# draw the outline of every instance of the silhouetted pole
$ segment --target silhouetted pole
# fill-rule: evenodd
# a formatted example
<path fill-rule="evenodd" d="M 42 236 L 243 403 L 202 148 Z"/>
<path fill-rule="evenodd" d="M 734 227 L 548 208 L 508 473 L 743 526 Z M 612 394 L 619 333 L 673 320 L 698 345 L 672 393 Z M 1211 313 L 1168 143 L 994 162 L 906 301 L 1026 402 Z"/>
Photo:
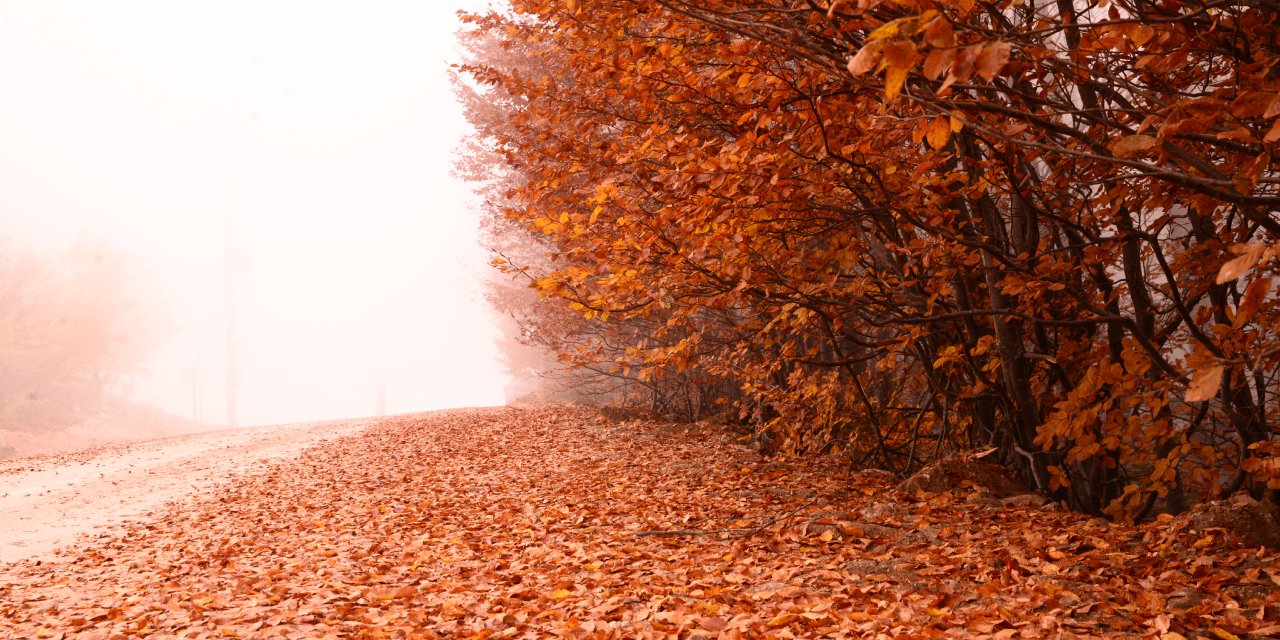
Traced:
<path fill-rule="evenodd" d="M 192 387 L 192 422 L 198 422 L 199 410 L 198 387 L 196 369 L 193 368 L 189 370 L 189 374 Z"/>
<path fill-rule="evenodd" d="M 201 373 L 197 359 L 197 366 L 191 369 L 193 422 L 202 422 Z"/>
<path fill-rule="evenodd" d="M 228 210 L 224 215 L 224 266 L 226 333 L 226 423 L 228 427 L 237 427 L 237 399 L 236 395 L 237 381 L 236 371 L 237 365 L 234 320 L 233 261 L 231 239 L 231 217 Z"/>

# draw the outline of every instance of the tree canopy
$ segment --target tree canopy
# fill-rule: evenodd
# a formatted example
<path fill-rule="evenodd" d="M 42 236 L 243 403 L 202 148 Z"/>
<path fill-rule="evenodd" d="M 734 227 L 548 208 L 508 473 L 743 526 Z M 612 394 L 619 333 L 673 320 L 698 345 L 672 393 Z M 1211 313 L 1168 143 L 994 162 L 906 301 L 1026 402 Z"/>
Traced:
<path fill-rule="evenodd" d="M 576 318 L 543 322 L 538 331 L 566 363 L 621 380 L 660 409 L 698 417 L 732 406 L 794 452 L 841 449 L 858 464 L 905 472 L 957 448 L 993 448 L 1030 486 L 1086 511 L 1131 519 L 1215 494 L 1280 487 L 1276 369 L 1280 358 L 1273 244 L 1280 229 L 1280 4 L 1272 0 L 1025 0 L 1001 3 L 978 0 L 600 0 L 513 0 L 505 11 L 466 15 L 471 58 L 460 67 L 478 144 L 470 159 L 497 166 L 483 176 L 495 246 L 523 248 L 496 260 L 509 272 L 527 276 L 546 304 L 525 306 L 524 317 L 548 319 L 568 308 Z"/>

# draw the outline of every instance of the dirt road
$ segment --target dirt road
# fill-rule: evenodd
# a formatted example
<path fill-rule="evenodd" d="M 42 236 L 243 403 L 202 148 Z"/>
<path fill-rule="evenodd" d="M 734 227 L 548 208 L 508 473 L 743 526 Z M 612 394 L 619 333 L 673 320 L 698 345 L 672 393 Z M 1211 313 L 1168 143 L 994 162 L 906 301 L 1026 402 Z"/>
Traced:
<path fill-rule="evenodd" d="M 74 542 L 81 535 L 105 535 L 113 525 L 147 515 L 168 502 L 211 490 L 238 475 L 262 469 L 269 462 L 295 456 L 308 447 L 365 429 L 372 419 L 235 429 L 96 448 L 86 451 L 5 461 L 0 464 L 0 563 L 52 557 L 55 550 Z"/>

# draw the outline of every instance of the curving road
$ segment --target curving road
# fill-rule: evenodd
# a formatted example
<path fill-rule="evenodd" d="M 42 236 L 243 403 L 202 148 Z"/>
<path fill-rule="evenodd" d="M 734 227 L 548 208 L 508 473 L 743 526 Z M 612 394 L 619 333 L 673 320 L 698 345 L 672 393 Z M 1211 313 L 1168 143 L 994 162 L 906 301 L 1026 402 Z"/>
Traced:
<path fill-rule="evenodd" d="M 259 470 L 277 459 L 297 457 L 303 450 L 325 441 L 362 431 L 378 419 L 375 418 L 235 429 L 101 447 L 85 451 L 11 460 L 0 462 L 0 565 L 26 559 L 39 560 L 51 558 L 55 550 L 75 542 L 78 536 L 105 533 L 113 525 L 145 515 L 174 500 L 209 489 L 238 474 Z"/>

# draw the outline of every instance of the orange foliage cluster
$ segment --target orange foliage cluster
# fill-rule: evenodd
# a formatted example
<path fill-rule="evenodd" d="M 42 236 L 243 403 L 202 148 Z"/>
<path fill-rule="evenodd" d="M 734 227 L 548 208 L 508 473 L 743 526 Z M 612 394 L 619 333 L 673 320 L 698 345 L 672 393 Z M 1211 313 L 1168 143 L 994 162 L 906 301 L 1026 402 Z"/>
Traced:
<path fill-rule="evenodd" d="M 1203 2 L 1168 0 L 993 2 L 981 0 L 601 0 L 515 0 L 508 12 L 469 15 L 472 58 L 461 70 L 471 87 L 478 138 L 502 167 L 487 187 L 504 243 L 536 249 L 502 266 L 529 276 L 538 292 L 581 313 L 579 320 L 544 323 L 537 332 L 569 362 L 629 383 L 660 407 L 698 416 L 730 403 L 792 451 L 847 450 L 857 463 L 904 471 L 949 450 L 991 446 L 1031 486 L 1085 511 L 1140 519 L 1156 508 L 1178 512 L 1190 500 L 1276 483 L 1273 445 L 1280 350 L 1270 248 L 1280 230 L 1280 5 L 1274 0 Z"/>
<path fill-rule="evenodd" d="M 302 457 L 235 480 L 208 495 L 172 507 L 52 561 L 0 566 L 0 637 L 40 639 L 189 638 L 413 638 L 854 638 L 1253 638 L 1280 632 L 1280 574 L 1277 553 L 1228 545 L 1220 533 L 1180 537 L 1164 522 L 1132 527 L 1071 513 L 1005 506 L 943 495 L 896 493 L 883 477 L 854 476 L 822 464 L 771 461 L 723 441 L 732 434 L 693 425 L 602 421 L 594 411 L 538 408 L 470 410 L 388 419 L 363 433 L 311 449 Z"/>

